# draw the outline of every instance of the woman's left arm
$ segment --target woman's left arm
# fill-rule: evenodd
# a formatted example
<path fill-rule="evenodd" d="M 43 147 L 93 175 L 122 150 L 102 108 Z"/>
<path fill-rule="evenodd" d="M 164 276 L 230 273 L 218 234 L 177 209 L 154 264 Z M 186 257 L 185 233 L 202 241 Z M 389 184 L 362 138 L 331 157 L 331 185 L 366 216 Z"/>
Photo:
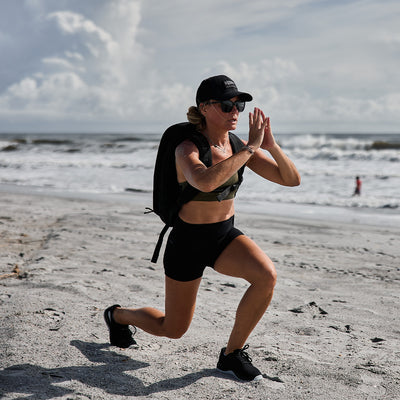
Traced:
<path fill-rule="evenodd" d="M 247 166 L 262 177 L 273 182 L 286 186 L 298 186 L 301 180 L 299 172 L 292 161 L 287 156 L 276 142 L 272 133 L 269 118 L 265 129 L 264 138 L 260 149 L 257 150 L 247 163 Z M 269 158 L 261 149 L 267 150 L 271 155 L 273 159 Z"/>

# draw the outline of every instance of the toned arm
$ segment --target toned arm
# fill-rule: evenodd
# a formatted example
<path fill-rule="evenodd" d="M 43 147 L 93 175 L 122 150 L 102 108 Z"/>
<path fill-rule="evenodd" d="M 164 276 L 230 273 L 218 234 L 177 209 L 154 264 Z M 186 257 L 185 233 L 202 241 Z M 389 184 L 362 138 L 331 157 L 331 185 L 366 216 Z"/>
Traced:
<path fill-rule="evenodd" d="M 204 164 L 199 158 L 199 153 L 197 147 L 190 141 L 183 141 L 177 148 L 175 153 L 178 177 L 179 182 L 186 181 L 192 186 L 203 192 L 210 192 L 223 184 L 249 160 L 252 155 L 249 151 L 245 150 L 239 152 L 227 158 L 220 161 L 208 168 Z"/>

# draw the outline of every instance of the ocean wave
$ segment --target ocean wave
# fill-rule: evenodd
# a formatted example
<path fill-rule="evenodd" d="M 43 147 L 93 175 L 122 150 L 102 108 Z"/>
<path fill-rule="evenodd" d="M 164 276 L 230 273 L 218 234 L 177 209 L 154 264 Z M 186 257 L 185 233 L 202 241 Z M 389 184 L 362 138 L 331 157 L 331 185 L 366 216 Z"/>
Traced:
<path fill-rule="evenodd" d="M 379 134 L 374 136 L 358 135 L 349 136 L 343 135 L 300 134 L 298 135 L 280 135 L 278 139 L 280 144 L 287 153 L 301 159 L 302 158 L 313 160 L 369 160 L 373 161 L 379 159 L 395 162 L 400 162 L 400 135 L 390 137 L 378 138 Z M 0 136 L 0 152 L 4 153 L 25 152 L 34 152 L 83 153 L 110 154 L 114 153 L 129 154 L 144 150 L 150 150 L 156 153 L 158 140 L 151 135 L 81 135 L 77 134 L 60 137 L 53 135 Z"/>
<path fill-rule="evenodd" d="M 399 204 L 386 204 L 379 207 L 381 209 L 395 209 L 399 208 Z"/>
<path fill-rule="evenodd" d="M 300 149 L 305 150 L 309 149 L 318 150 L 330 150 L 353 151 L 357 152 L 361 151 L 380 150 L 400 150 L 400 135 L 392 135 L 387 138 L 380 138 L 378 134 L 374 135 L 355 135 L 351 136 L 345 135 L 333 135 L 311 134 L 307 134 L 305 135 L 291 135 L 286 138 L 284 134 L 279 137 L 279 141 L 282 147 L 286 149 Z"/>
<path fill-rule="evenodd" d="M 73 141 L 62 139 L 32 139 L 31 142 L 34 145 L 55 145 L 53 146 L 62 145 L 70 145 L 74 143 Z"/>
<path fill-rule="evenodd" d="M 396 149 L 400 149 L 400 143 L 383 141 L 375 141 L 370 145 L 365 146 L 366 150 L 379 150 Z"/>
<path fill-rule="evenodd" d="M 346 151 L 335 149 L 314 149 L 298 149 L 286 151 L 291 158 L 298 160 L 306 160 L 315 161 L 319 160 L 334 161 L 372 161 L 370 162 L 379 161 L 386 161 L 391 163 L 400 162 L 400 152 L 391 150 L 373 151 Z"/>
<path fill-rule="evenodd" d="M 136 188 L 125 188 L 125 192 L 143 193 L 150 193 L 153 191 L 144 189 Z"/>
<path fill-rule="evenodd" d="M 0 149 L 1 152 L 6 152 L 17 151 L 18 149 L 18 145 L 16 144 L 10 144 L 5 146 Z"/>
<path fill-rule="evenodd" d="M 395 214 L 399 212 L 400 186 L 400 173 L 398 167 L 400 160 L 399 148 L 365 149 L 379 139 L 375 136 L 315 135 L 278 135 L 284 150 L 295 163 L 302 176 L 302 184 L 298 187 L 289 189 L 265 182 L 251 170 L 246 170 L 246 176 L 238 197 L 249 204 L 254 201 L 262 202 L 263 200 L 286 204 L 300 204 L 320 206 L 335 206 L 350 209 L 359 208 L 374 209 L 378 213 Z M 103 135 L 54 135 L 0 135 L 0 183 L 8 182 L 23 185 L 35 185 L 39 187 L 53 187 L 59 190 L 100 193 L 123 193 L 129 191 L 149 193 L 152 187 L 154 165 L 159 138 L 135 135 Z M 351 197 L 354 190 L 354 179 L 358 174 L 363 181 L 362 197 Z M 400 142 L 400 135 L 380 138 L 384 143 Z"/>
<path fill-rule="evenodd" d="M 137 136 L 121 136 L 113 137 L 113 135 L 89 135 L 71 135 L 71 138 L 57 138 L 44 136 L 40 137 L 29 136 L 25 137 L 16 137 L 0 135 L 0 152 L 5 153 L 38 153 L 42 154 L 57 153 L 108 154 L 120 153 L 121 154 L 131 154 L 139 151 L 148 150 L 155 152 L 157 148 L 157 142 Z"/>

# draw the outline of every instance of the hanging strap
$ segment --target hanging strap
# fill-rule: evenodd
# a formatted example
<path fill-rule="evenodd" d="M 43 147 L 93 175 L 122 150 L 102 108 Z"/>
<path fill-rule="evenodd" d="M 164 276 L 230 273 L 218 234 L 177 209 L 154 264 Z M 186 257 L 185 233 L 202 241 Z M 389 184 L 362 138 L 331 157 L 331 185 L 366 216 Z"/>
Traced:
<path fill-rule="evenodd" d="M 167 224 L 166 224 L 160 233 L 159 236 L 155 249 L 152 256 L 151 261 L 152 263 L 156 263 L 158 259 L 162 244 L 164 236 L 167 231 L 169 227 Z"/>

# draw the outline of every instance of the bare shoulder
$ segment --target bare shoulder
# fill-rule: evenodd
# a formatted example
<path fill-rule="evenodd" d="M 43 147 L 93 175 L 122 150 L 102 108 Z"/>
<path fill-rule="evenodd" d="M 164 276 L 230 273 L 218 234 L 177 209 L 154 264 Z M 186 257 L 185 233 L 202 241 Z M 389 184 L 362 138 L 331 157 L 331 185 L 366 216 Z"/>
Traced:
<path fill-rule="evenodd" d="M 175 152 L 176 157 L 186 157 L 195 155 L 199 156 L 199 152 L 197 147 L 193 142 L 189 140 L 185 140 L 176 147 Z"/>

